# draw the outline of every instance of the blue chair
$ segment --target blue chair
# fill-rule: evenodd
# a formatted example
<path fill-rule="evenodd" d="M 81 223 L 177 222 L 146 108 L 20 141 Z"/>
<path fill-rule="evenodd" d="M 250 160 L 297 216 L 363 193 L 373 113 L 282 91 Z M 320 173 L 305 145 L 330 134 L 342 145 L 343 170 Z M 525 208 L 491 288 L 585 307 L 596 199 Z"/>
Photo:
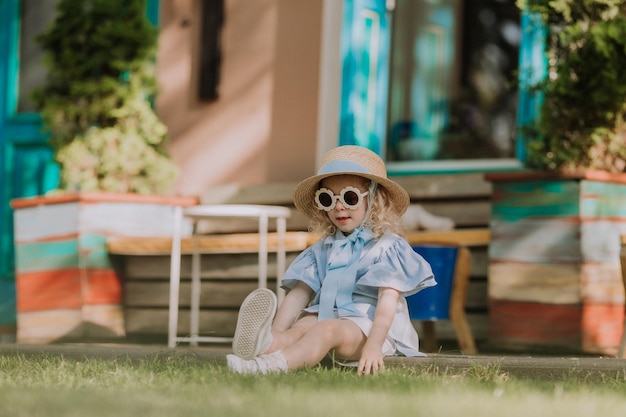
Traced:
<path fill-rule="evenodd" d="M 448 320 L 452 322 L 460 349 L 465 354 L 476 354 L 477 350 L 473 336 L 466 317 L 465 308 L 465 303 L 469 281 L 471 261 L 469 249 L 462 246 L 436 243 L 412 245 L 413 249 L 429 262 L 437 281 L 437 285 L 423 290 L 407 298 L 410 319 L 423 322 L 423 331 L 424 351 L 436 351 L 436 344 L 435 322 L 439 320 Z"/>

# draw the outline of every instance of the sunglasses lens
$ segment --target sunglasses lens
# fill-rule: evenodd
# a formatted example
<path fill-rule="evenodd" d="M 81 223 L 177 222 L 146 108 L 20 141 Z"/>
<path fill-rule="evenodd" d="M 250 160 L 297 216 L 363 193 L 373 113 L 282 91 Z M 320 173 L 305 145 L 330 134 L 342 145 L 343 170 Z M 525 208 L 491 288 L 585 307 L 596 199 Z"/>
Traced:
<path fill-rule="evenodd" d="M 355 191 L 348 191 L 343 194 L 343 199 L 347 206 L 354 206 L 358 204 L 360 197 Z"/>
<path fill-rule="evenodd" d="M 318 195 L 318 197 L 319 203 L 324 207 L 329 207 L 333 204 L 333 199 L 331 195 L 327 192 L 323 192 Z"/>

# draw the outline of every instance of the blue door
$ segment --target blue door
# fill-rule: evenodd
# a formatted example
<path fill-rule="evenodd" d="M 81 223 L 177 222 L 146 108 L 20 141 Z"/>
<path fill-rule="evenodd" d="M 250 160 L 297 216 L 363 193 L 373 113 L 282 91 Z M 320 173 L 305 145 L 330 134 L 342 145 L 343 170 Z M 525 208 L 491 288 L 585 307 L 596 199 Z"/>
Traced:
<path fill-rule="evenodd" d="M 381 155 L 383 148 L 386 126 L 386 111 L 389 59 L 389 15 L 385 0 L 345 0 L 344 5 L 344 12 L 341 44 L 342 62 L 342 85 L 341 104 L 340 145 L 354 144 L 366 147 Z"/>
<path fill-rule="evenodd" d="M 15 288 L 13 234 L 13 214 L 9 204 L 13 198 L 41 195 L 57 187 L 58 181 L 58 170 L 42 129 L 41 119 L 29 98 L 30 93 L 45 80 L 45 70 L 41 64 L 42 54 L 33 38 L 53 21 L 57 0 L 0 0 L 0 271 L 0 332 L 15 325 Z M 159 0 L 147 0 L 147 14 L 152 22 L 157 23 Z"/>
<path fill-rule="evenodd" d="M 59 173 L 52 162 L 52 154 L 42 133 L 40 117 L 34 111 L 28 96 L 33 87 L 33 80 L 42 80 L 40 60 L 41 54 L 37 51 L 33 37 L 52 19 L 55 1 L 45 0 L 0 0 L 0 194 L 2 201 L 0 210 L 0 326 L 11 326 L 15 324 L 15 300 L 12 211 L 9 206 L 10 200 L 14 198 L 41 194 L 55 187 Z"/>

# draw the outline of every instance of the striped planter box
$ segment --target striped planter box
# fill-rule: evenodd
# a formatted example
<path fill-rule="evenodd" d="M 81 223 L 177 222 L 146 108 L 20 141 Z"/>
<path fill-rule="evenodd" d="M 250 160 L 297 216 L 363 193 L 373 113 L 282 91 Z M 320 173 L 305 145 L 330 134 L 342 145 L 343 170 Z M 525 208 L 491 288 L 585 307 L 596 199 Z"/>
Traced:
<path fill-rule="evenodd" d="M 489 250 L 488 285 L 489 309 L 489 339 L 491 344 L 512 347 L 543 347 L 612 355 L 616 354 L 622 332 L 624 313 L 624 293 L 620 265 L 620 235 L 626 231 L 626 177 L 591 171 L 583 175 L 567 177 L 528 173 L 506 174 L 490 174 L 485 177 L 493 183 L 491 230 L 491 242 Z"/>
<path fill-rule="evenodd" d="M 16 260 L 15 276 L 17 323 L 17 341 L 21 343 L 46 343 L 61 340 L 109 339 L 124 337 L 124 322 L 122 284 L 109 259 L 106 242 L 109 237 L 169 237 L 172 233 L 174 205 L 196 205 L 196 199 L 109 193 L 81 193 L 54 196 L 17 199 L 10 202 L 14 212 L 14 233 Z"/>

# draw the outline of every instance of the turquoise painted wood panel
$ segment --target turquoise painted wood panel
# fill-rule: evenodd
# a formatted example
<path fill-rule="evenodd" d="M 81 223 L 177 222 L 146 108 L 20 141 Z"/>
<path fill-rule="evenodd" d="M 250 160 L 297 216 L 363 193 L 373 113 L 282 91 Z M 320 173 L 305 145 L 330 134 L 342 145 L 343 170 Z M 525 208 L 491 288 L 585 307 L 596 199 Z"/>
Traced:
<path fill-rule="evenodd" d="M 41 242 L 18 244 L 16 248 L 16 270 L 22 273 L 73 268 L 77 268 L 81 266 L 79 251 L 78 240 L 75 238 L 72 239 L 46 242 Z"/>
<path fill-rule="evenodd" d="M 106 236 L 101 234 L 83 234 L 78 238 L 81 254 L 81 262 L 84 268 L 107 269 L 111 268 L 111 263 L 109 259 L 109 255 L 107 249 Z"/>
<path fill-rule="evenodd" d="M 579 195 L 580 187 L 577 181 L 539 181 L 525 181 L 497 182 L 493 184 L 492 213 L 492 219 L 501 221 L 514 222 L 529 218 L 548 217 L 578 217 L 580 213 L 580 204 Z"/>
<path fill-rule="evenodd" d="M 581 216 L 584 218 L 609 217 L 617 221 L 622 221 L 626 222 L 626 184 L 610 183 L 597 181 L 583 180 L 581 183 Z"/>

